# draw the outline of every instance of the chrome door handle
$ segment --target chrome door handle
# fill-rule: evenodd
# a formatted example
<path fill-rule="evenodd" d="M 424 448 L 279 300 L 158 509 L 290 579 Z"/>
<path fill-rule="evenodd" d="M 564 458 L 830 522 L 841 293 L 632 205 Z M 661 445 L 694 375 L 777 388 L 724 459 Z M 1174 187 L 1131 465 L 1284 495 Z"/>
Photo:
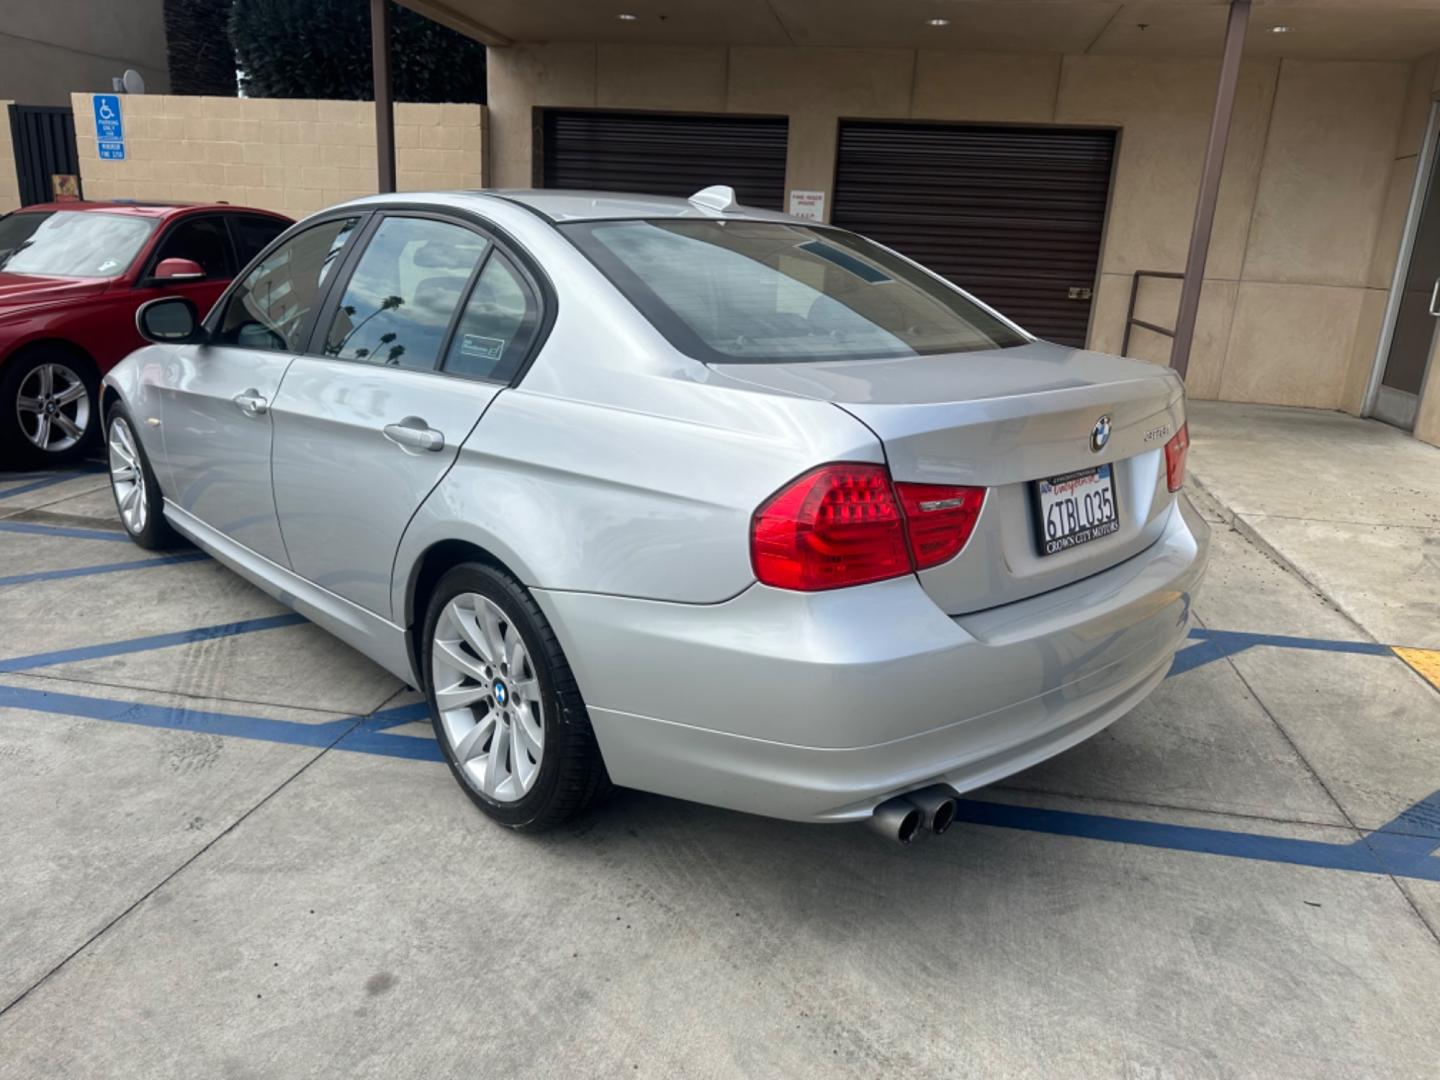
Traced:
<path fill-rule="evenodd" d="M 444 448 L 445 441 L 442 433 L 429 427 L 423 419 L 414 416 L 404 418 L 401 422 L 384 425 L 383 432 L 385 437 L 403 448 L 437 452 Z"/>
<path fill-rule="evenodd" d="M 257 416 L 268 412 L 268 400 L 256 390 L 252 388 L 234 396 L 233 401 L 246 415 Z"/>
<path fill-rule="evenodd" d="M 1433 316 L 1440 317 L 1440 310 L 1436 309 L 1437 299 L 1440 299 L 1440 278 L 1437 278 L 1433 286 L 1429 306 L 1429 313 Z"/>

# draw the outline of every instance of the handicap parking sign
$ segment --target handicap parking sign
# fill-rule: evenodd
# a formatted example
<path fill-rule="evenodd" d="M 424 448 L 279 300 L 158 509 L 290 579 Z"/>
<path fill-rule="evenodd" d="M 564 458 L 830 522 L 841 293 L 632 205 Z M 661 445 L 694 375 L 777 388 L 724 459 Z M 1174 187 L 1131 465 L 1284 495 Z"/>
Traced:
<path fill-rule="evenodd" d="M 124 133 L 119 94 L 94 94 L 93 99 L 98 156 L 102 159 L 115 160 L 124 160 L 126 156 Z"/>

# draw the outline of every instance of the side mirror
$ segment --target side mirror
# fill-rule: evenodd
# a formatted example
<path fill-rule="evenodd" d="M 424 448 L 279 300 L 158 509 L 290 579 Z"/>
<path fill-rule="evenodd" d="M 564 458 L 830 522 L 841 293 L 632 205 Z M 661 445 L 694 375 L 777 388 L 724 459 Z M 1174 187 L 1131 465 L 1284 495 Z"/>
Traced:
<path fill-rule="evenodd" d="M 208 337 L 200 322 L 195 305 L 188 299 L 176 296 L 154 300 L 141 306 L 136 315 L 137 328 L 142 337 L 148 341 L 160 344 L 202 343 Z"/>
<path fill-rule="evenodd" d="M 160 261 L 155 268 L 151 280 L 157 283 L 179 283 L 202 280 L 206 277 L 205 272 L 200 265 L 192 260 L 183 258 L 168 258 Z"/>

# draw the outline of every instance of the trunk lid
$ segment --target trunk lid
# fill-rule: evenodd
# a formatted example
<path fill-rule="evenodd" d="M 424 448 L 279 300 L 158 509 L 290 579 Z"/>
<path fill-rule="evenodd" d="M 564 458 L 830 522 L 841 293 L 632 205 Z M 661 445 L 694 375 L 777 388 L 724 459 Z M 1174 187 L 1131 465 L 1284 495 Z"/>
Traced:
<path fill-rule="evenodd" d="M 721 376 L 774 392 L 830 401 L 868 426 L 882 442 L 891 472 L 896 481 L 985 487 L 989 491 L 974 533 L 963 551 L 950 562 L 919 572 L 921 583 L 942 610 L 956 616 L 1020 600 L 1100 572 L 1142 551 L 1161 536 L 1175 498 L 1168 490 L 1163 447 L 1184 421 L 1183 387 L 1173 372 L 1147 363 L 1038 342 L 1012 348 L 887 360 L 711 365 Z M 1106 464 L 1112 467 L 1119 522 L 1117 531 L 1053 554 L 1042 554 L 1034 482 Z M 1091 449 L 1091 436 L 1101 416 L 1109 416 L 1110 438 L 1099 451 Z"/>

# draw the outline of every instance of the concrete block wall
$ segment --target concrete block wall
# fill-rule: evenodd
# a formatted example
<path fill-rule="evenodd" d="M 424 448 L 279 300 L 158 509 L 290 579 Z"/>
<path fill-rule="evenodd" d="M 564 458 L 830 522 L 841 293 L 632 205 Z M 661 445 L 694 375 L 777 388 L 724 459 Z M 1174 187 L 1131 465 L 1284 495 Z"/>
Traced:
<path fill-rule="evenodd" d="M 1218 61 L 1093 55 L 966 53 L 937 50 L 666 46 L 560 43 L 489 50 L 489 153 L 496 186 L 525 186 L 531 182 L 535 106 L 653 109 L 785 115 L 790 119 L 787 188 L 831 190 L 839 118 L 907 118 L 959 122 L 1094 125 L 1118 128 L 1117 159 L 1090 333 L 1093 348 L 1119 351 L 1133 270 L 1183 270 L 1218 73 Z M 1386 289 L 1384 251 L 1395 229 L 1390 203 L 1402 124 L 1412 133 L 1418 77 L 1407 63 L 1256 60 L 1244 65 L 1188 379 L 1194 397 L 1326 407 L 1357 407 L 1352 387 L 1370 371 L 1379 327 L 1375 295 Z M 1162 325 L 1174 325 L 1178 287 L 1153 280 L 1142 287 L 1140 314 Z M 1168 356 L 1168 340 L 1137 330 L 1130 352 L 1154 361 Z"/>
<path fill-rule="evenodd" d="M 223 200 L 275 210 L 297 217 L 376 190 L 374 103 L 353 101 L 222 98 L 198 96 L 144 95 L 121 98 L 128 157 L 122 162 L 98 158 L 90 95 L 73 95 L 82 182 L 87 198 L 178 199 L 192 201 Z M 400 190 L 476 188 L 485 184 L 483 144 L 486 110 L 475 104 L 404 104 L 396 105 L 397 185 Z"/>
<path fill-rule="evenodd" d="M 6 213 L 19 207 L 19 188 L 9 121 L 9 107 L 13 102 L 6 100 L 0 100 L 0 213 Z"/>

